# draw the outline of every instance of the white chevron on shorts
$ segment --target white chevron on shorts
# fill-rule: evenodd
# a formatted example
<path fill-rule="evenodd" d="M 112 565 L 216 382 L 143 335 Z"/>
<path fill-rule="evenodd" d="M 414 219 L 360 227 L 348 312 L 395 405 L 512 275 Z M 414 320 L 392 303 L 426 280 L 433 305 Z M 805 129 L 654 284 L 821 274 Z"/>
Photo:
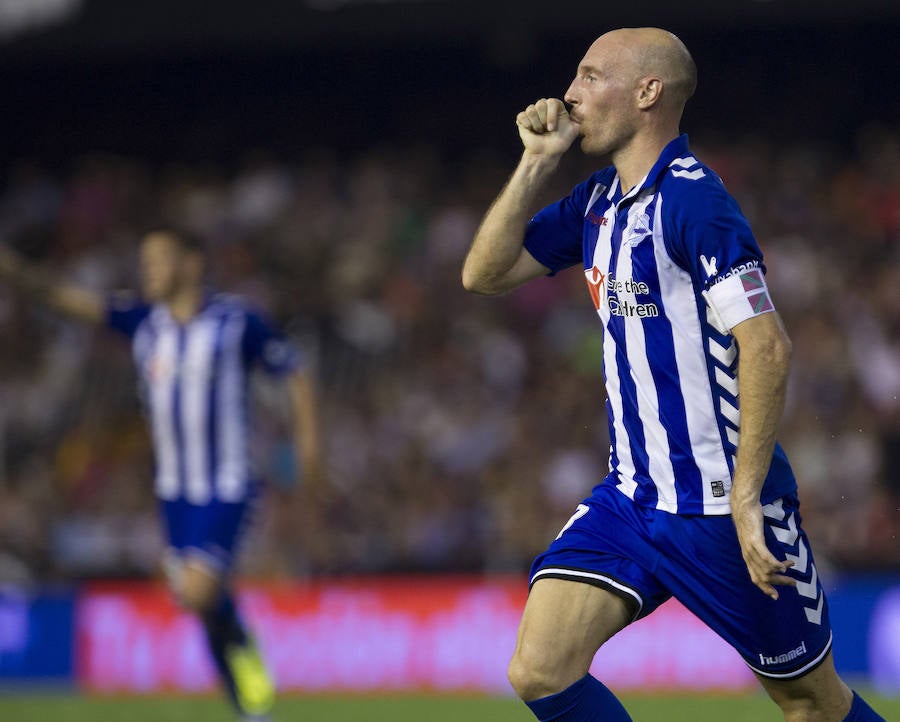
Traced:
<path fill-rule="evenodd" d="M 777 521 L 785 521 L 788 526 L 787 530 L 770 524 L 770 527 L 777 540 L 783 544 L 792 546 L 796 543 L 799 533 L 796 524 L 795 518 L 793 514 L 788 515 L 786 519 L 782 500 L 779 499 L 771 503 L 763 506 L 763 510 L 764 516 Z"/>
<path fill-rule="evenodd" d="M 796 586 L 797 591 L 801 596 L 817 601 L 816 607 L 803 607 L 809 623 L 820 624 L 824 602 L 824 593 L 819 590 L 817 570 L 814 564 L 809 564 L 809 556 L 806 544 L 801 539 L 798 546 L 798 555 L 786 554 L 786 559 L 795 562 L 793 570 L 799 573 L 805 573 L 808 565 L 811 570 L 811 577 L 809 582 L 797 581 Z"/>
<path fill-rule="evenodd" d="M 817 599 L 818 595 L 817 587 L 818 583 L 817 571 L 815 565 L 811 565 L 811 578 L 809 582 L 803 582 L 797 581 L 796 588 L 800 595 L 812 599 Z"/>
<path fill-rule="evenodd" d="M 773 519 L 780 521 L 784 520 L 785 514 L 783 507 L 783 500 L 779 498 L 773 502 L 763 506 L 763 510 L 764 516 Z"/>
<path fill-rule="evenodd" d="M 821 624 L 821 620 L 824 602 L 824 594 L 820 594 L 818 600 L 818 605 L 814 608 L 804 608 L 806 616 L 809 622 L 819 625 Z"/>
<path fill-rule="evenodd" d="M 809 556 L 806 545 L 802 543 L 798 544 L 799 552 L 797 556 L 789 553 L 786 554 L 786 560 L 794 562 L 793 570 L 797 572 L 805 575 L 807 572 Z"/>
<path fill-rule="evenodd" d="M 794 513 L 786 516 L 783 506 L 783 501 L 779 499 L 771 503 L 763 506 L 764 516 L 775 521 L 786 523 L 789 527 L 786 529 L 770 524 L 769 527 L 780 543 L 790 546 L 797 544 L 797 554 L 785 553 L 786 560 L 794 563 L 793 572 L 806 575 L 807 568 L 811 569 L 811 577 L 809 582 L 797 581 L 796 588 L 799 595 L 817 601 L 816 607 L 804 607 L 804 611 L 809 622 L 820 626 L 824 603 L 824 594 L 819 590 L 817 570 L 814 564 L 809 563 L 809 551 L 806 544 L 801 538 L 798 543 L 799 534 Z"/>
<path fill-rule="evenodd" d="M 796 543 L 799 533 L 796 525 L 795 516 L 792 514 L 787 517 L 786 522 L 788 525 L 788 529 L 782 529 L 778 527 L 771 526 L 774 535 L 781 543 L 792 546 Z"/>

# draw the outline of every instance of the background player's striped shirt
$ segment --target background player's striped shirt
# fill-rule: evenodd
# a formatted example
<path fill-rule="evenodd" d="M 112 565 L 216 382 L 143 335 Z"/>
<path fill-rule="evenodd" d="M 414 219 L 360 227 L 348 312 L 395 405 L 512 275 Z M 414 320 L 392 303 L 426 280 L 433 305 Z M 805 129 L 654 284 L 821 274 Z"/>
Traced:
<path fill-rule="evenodd" d="M 235 296 L 212 295 L 194 318 L 183 324 L 176 321 L 164 305 L 149 305 L 117 297 L 108 304 L 107 325 L 131 337 L 133 354 L 150 418 L 156 461 L 155 487 L 158 498 L 167 501 L 181 499 L 200 506 L 214 501 L 242 502 L 250 492 L 254 478 L 251 461 L 249 425 L 248 374 L 255 365 L 274 375 L 286 375 L 300 366 L 298 351 L 273 329 L 271 325 Z"/>
<path fill-rule="evenodd" d="M 583 261 L 589 293 L 604 327 L 603 360 L 611 441 L 610 478 L 635 502 L 673 513 L 720 514 L 730 513 L 730 492 L 740 428 L 737 374 L 737 347 L 730 330 L 743 320 L 774 310 L 766 288 L 762 254 L 742 213 L 718 177 L 690 153 L 686 135 L 669 143 L 645 179 L 624 196 L 614 166 L 598 172 L 562 200 L 538 212 L 527 228 L 525 248 L 553 272 Z M 785 452 L 777 445 L 762 496 L 763 504 L 797 489 Z"/>

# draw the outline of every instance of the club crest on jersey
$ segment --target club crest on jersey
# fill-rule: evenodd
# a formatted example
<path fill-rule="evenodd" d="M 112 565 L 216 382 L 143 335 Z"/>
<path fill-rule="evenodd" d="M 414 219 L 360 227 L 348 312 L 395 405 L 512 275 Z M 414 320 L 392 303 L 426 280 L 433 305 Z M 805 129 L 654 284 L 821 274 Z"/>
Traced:
<path fill-rule="evenodd" d="M 629 245 L 633 247 L 637 245 L 646 238 L 651 235 L 650 222 L 649 216 L 645 213 L 637 215 L 632 226 L 627 231 L 626 238 Z"/>

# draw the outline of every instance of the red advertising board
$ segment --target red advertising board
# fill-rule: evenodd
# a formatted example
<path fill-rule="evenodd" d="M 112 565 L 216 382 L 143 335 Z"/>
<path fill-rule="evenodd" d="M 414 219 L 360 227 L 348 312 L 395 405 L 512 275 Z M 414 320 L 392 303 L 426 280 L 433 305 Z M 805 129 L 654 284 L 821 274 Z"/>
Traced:
<path fill-rule="evenodd" d="M 239 592 L 242 605 L 282 691 L 398 691 L 417 690 L 510 693 L 505 671 L 527 591 L 521 578 L 404 577 L 243 586 Z M 153 584 L 95 584 L 84 591 L 76 611 L 77 676 L 85 690 L 104 692 L 208 691 L 216 684 L 199 624 L 173 604 L 163 587 Z M 668 602 L 649 618 L 632 626 L 605 645 L 591 670 L 615 689 L 744 689 L 753 685 L 753 678 L 736 653 L 676 602 Z"/>

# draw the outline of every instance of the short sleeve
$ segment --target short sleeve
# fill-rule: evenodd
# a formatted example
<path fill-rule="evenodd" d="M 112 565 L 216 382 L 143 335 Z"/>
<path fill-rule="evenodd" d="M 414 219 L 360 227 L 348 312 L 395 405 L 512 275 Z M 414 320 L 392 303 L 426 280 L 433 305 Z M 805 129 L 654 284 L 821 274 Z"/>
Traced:
<path fill-rule="evenodd" d="M 256 312 L 247 312 L 243 343 L 244 354 L 248 365 L 259 364 L 266 373 L 275 376 L 284 376 L 298 369 L 304 364 L 299 349 L 287 339 L 266 319 Z"/>
<path fill-rule="evenodd" d="M 692 188 L 692 193 L 684 196 L 679 218 L 671 232 L 666 234 L 670 252 L 675 260 L 689 273 L 711 310 L 710 319 L 720 332 L 727 333 L 738 323 L 754 316 L 773 311 L 774 307 L 767 289 L 762 253 L 743 214 L 717 178 L 713 177 L 703 184 Z"/>
<path fill-rule="evenodd" d="M 107 301 L 105 315 L 105 322 L 108 327 L 129 337 L 133 337 L 142 321 L 149 315 L 151 307 L 139 299 L 136 295 L 123 293 L 111 296 Z"/>
<path fill-rule="evenodd" d="M 533 217 L 526 228 L 524 246 L 527 251 L 539 262 L 550 269 L 552 275 L 583 260 L 583 226 L 586 207 L 591 191 L 595 184 L 592 179 L 575 187 L 570 195 L 544 208 Z"/>

